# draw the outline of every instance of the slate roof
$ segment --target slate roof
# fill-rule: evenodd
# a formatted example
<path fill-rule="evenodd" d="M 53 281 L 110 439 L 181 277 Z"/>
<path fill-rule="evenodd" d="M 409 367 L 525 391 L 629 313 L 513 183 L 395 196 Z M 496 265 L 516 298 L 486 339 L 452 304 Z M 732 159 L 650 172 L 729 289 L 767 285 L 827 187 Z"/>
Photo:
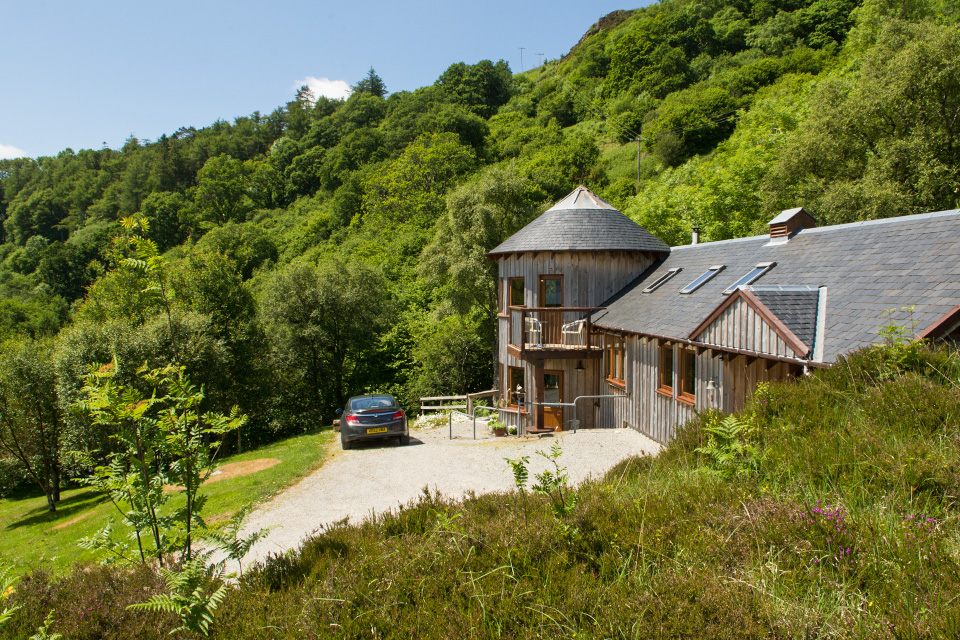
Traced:
<path fill-rule="evenodd" d="M 819 299 L 819 288 L 810 286 L 758 285 L 742 287 L 752 293 L 779 319 L 793 332 L 795 336 L 812 351 L 815 345 L 817 312 Z"/>
<path fill-rule="evenodd" d="M 670 250 L 667 245 L 623 214 L 581 185 L 547 211 L 535 219 L 487 254 L 492 257 L 503 254 L 536 251 L 642 251 L 665 253 Z"/>
<path fill-rule="evenodd" d="M 777 264 L 752 284 L 757 288 L 773 285 L 827 287 L 823 359 L 828 362 L 849 351 L 879 341 L 878 328 L 892 322 L 909 327 L 918 334 L 960 304 L 960 209 L 933 213 L 801 230 L 787 243 L 771 243 L 769 235 L 675 247 L 666 256 L 606 303 L 607 309 L 594 314 L 593 321 L 600 326 L 651 335 L 686 338 L 724 299 L 721 292 L 759 263 L 773 261 Z M 725 269 L 692 294 L 680 295 L 679 291 L 715 264 L 725 264 Z M 652 293 L 640 293 L 644 287 L 672 267 L 683 270 Z M 795 321 L 801 332 L 810 319 L 798 312 Z M 912 312 L 901 309 L 913 306 Z"/>

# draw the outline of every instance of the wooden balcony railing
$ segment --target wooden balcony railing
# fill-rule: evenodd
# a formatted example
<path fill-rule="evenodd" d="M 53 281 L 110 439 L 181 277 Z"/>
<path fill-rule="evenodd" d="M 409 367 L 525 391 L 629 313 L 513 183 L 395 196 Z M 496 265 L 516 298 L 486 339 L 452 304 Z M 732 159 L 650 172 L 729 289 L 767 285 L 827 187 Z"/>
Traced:
<path fill-rule="evenodd" d="M 510 306 L 510 345 L 522 355 L 529 351 L 540 353 L 549 352 L 565 353 L 574 356 L 583 357 L 595 351 L 600 354 L 603 346 L 591 344 L 592 332 L 590 314 L 604 307 L 532 307 Z"/>

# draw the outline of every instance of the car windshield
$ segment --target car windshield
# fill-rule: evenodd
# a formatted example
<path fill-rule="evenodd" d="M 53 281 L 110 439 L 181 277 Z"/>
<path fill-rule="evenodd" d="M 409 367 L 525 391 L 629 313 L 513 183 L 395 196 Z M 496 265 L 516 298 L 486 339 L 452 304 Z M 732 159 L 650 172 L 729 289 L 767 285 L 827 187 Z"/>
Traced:
<path fill-rule="evenodd" d="M 382 409 L 393 409 L 397 407 L 396 402 L 392 396 L 368 396 L 352 399 L 350 407 L 352 411 L 362 411 Z"/>

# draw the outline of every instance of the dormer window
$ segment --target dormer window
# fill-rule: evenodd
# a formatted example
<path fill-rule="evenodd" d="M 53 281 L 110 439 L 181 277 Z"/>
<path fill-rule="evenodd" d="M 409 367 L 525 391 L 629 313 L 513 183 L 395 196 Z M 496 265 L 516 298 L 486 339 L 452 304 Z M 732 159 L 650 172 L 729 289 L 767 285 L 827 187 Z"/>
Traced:
<path fill-rule="evenodd" d="M 736 291 L 739 287 L 749 285 L 777 264 L 774 262 L 764 262 L 762 263 L 758 263 L 753 269 L 731 285 L 727 289 L 723 291 L 723 295 L 728 295 Z"/>
<path fill-rule="evenodd" d="M 654 291 L 670 279 L 682 269 L 679 268 L 674 268 L 669 270 L 658 278 L 646 288 L 642 290 L 642 293 L 649 293 Z"/>
<path fill-rule="evenodd" d="M 689 294 L 694 292 L 718 273 L 724 269 L 724 265 L 713 265 L 704 273 L 679 292 L 682 294 Z"/>

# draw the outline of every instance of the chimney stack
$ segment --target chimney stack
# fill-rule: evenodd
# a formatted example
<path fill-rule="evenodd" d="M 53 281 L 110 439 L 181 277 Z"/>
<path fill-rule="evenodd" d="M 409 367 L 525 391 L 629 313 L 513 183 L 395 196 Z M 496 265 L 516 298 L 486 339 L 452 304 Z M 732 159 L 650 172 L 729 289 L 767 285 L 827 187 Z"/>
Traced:
<path fill-rule="evenodd" d="M 797 208 L 783 211 L 777 216 L 769 222 L 770 235 L 771 239 L 781 239 L 785 241 L 791 237 L 797 232 L 803 229 L 816 227 L 818 221 L 801 207 Z"/>
<path fill-rule="evenodd" d="M 700 230 L 700 226 L 692 226 L 692 240 L 691 245 L 695 245 L 699 243 Z"/>

